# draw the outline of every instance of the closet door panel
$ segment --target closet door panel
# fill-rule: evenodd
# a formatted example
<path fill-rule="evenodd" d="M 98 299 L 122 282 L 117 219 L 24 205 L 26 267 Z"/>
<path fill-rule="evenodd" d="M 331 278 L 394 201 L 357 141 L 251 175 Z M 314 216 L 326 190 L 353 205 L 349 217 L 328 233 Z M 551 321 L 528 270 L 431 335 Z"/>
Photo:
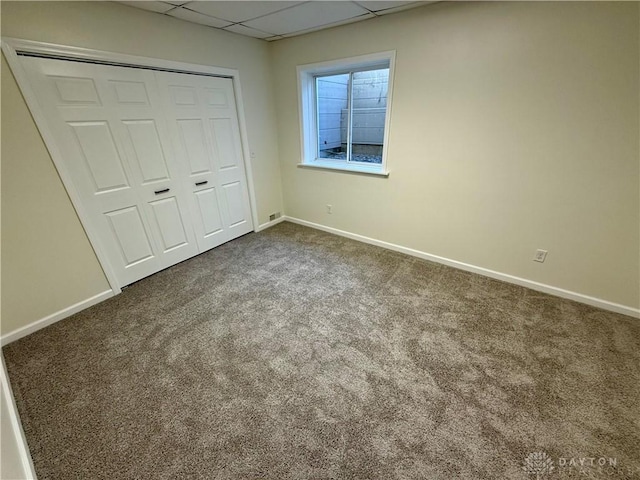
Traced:
<path fill-rule="evenodd" d="M 190 197 L 191 209 L 196 212 L 194 223 L 199 247 L 202 252 L 253 230 L 248 191 L 232 84 L 231 79 L 162 72 L 156 72 L 164 107 L 168 118 L 172 137 L 177 154 L 186 168 L 185 187 L 192 193 Z"/>
<path fill-rule="evenodd" d="M 96 234 L 120 285 L 124 286 L 198 253 L 198 249 L 181 183 L 179 169 L 175 166 L 171 144 L 167 140 L 166 126 L 153 71 L 42 58 L 22 57 L 22 62 L 41 106 L 48 126 L 54 136 L 64 167 L 88 217 L 89 226 Z M 157 192 L 170 192 L 159 196 Z"/>
<path fill-rule="evenodd" d="M 123 123 L 126 128 L 129 140 L 133 148 L 133 152 L 132 159 L 136 164 L 140 171 L 142 184 L 147 184 L 160 181 L 169 180 L 170 176 L 162 146 L 160 142 L 158 131 L 154 120 L 124 120 Z"/>
<path fill-rule="evenodd" d="M 73 195 L 75 206 L 81 205 L 83 223 L 104 254 L 120 285 L 126 285 L 253 230 L 247 183 L 232 81 L 227 78 L 173 73 L 144 69 L 38 57 L 20 56 L 21 61 L 41 107 L 47 126 L 55 140 L 57 166 L 64 170 L 63 180 L 77 195 Z"/>

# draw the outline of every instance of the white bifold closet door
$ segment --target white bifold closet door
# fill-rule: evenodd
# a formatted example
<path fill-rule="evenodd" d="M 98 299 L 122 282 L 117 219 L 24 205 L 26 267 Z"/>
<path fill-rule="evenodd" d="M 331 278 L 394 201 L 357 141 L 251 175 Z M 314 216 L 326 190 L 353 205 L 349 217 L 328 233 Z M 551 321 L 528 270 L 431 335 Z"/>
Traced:
<path fill-rule="evenodd" d="M 253 230 L 247 184 L 242 155 L 232 79 L 24 56 L 21 60 L 53 138 L 53 142 L 65 172 L 65 187 L 75 189 L 86 213 L 84 218 L 85 228 L 94 230 L 121 287 Z"/>
<path fill-rule="evenodd" d="M 197 241 L 201 252 L 214 247 L 227 240 L 247 233 L 251 213 L 246 178 L 242 156 L 237 114 L 231 80 L 194 75 L 163 72 L 156 74 L 163 102 L 167 107 L 171 138 L 178 162 L 186 169 L 189 206 L 192 212 Z"/>

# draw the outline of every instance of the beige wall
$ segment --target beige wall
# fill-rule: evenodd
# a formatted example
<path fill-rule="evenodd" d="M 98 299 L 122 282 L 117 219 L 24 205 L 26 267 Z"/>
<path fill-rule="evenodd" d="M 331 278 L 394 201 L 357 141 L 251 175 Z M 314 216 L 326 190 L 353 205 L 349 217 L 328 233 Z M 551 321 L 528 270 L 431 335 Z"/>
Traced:
<path fill-rule="evenodd" d="M 54 167 L 7 66 L 3 62 L 2 67 L 2 303 L 2 333 L 6 333 L 86 299 L 110 288 Z M 258 207 L 259 224 L 266 223 L 271 212 L 283 211 L 268 49 L 268 43 L 110 2 L 2 2 L 0 6 L 2 15 L 2 35 L 158 58 L 238 69 L 240 73 L 250 149 L 257 155 L 251 161 Z"/>
<path fill-rule="evenodd" d="M 639 78 L 638 3 L 510 2 L 464 3 L 439 3 L 393 15 L 273 43 L 272 54 L 284 199 L 287 215 L 636 308 L 640 305 Z M 296 65 L 388 50 L 397 50 L 388 162 L 391 173 L 389 179 L 297 168 L 300 157 L 296 76 Z M 537 247 L 550 251 L 544 265 L 531 261 Z M 325 214 L 325 204 L 333 204 L 333 215 Z"/>

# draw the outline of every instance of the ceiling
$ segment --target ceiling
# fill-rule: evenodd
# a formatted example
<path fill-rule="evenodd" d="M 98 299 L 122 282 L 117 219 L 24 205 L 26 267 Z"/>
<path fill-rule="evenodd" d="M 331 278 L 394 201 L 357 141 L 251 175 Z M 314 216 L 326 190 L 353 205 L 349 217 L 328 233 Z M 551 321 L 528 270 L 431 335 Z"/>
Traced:
<path fill-rule="evenodd" d="M 182 19 L 191 22 L 269 41 L 285 38 L 339 25 L 364 20 L 430 3 L 429 1 L 299 1 L 213 1 L 209 0 L 185 1 L 165 0 L 167 1 L 123 1 L 117 2 L 146 10 Z"/>

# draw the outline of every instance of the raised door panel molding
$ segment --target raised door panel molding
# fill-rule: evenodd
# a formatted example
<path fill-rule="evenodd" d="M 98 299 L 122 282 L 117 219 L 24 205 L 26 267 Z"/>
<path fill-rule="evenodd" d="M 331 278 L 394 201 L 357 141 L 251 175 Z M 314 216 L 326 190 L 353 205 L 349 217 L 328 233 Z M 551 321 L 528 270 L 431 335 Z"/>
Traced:
<path fill-rule="evenodd" d="M 188 244 L 187 236 L 181 214 L 176 197 L 170 197 L 151 202 L 150 204 L 161 235 L 163 250 L 165 253 Z"/>
<path fill-rule="evenodd" d="M 220 232 L 222 231 L 223 225 L 219 205 L 215 188 L 209 188 L 204 190 L 198 191 L 194 194 L 197 200 L 198 208 L 203 227 L 203 235 L 205 238 Z"/>
<path fill-rule="evenodd" d="M 210 172 L 210 161 L 206 143 L 206 139 L 203 126 L 201 119 L 178 119 L 177 124 L 180 131 L 183 146 L 189 165 L 191 175 L 196 174 Z"/>
<path fill-rule="evenodd" d="M 222 169 L 233 168 L 238 166 L 240 158 L 235 145 L 235 135 L 232 126 L 231 118 L 217 118 L 215 119 L 210 119 L 213 135 L 217 149 L 219 168 Z"/>
<path fill-rule="evenodd" d="M 46 77 L 55 84 L 55 90 L 58 96 L 58 105 L 99 105 L 101 104 L 94 81 L 90 78 L 79 78 L 60 76 L 55 76 L 51 75 Z"/>
<path fill-rule="evenodd" d="M 148 105 L 150 104 L 147 91 L 144 82 L 123 81 L 115 80 L 110 80 L 109 83 L 114 90 L 117 103 L 125 105 Z"/>
<path fill-rule="evenodd" d="M 122 122 L 126 127 L 135 155 L 135 160 L 139 168 L 142 175 L 143 184 L 146 184 L 169 179 L 169 175 L 165 158 L 162 147 L 154 120 L 126 120 Z"/>
<path fill-rule="evenodd" d="M 105 215 L 109 221 L 115 240 L 120 248 L 121 254 L 126 267 L 130 267 L 153 257 L 153 251 L 150 240 L 141 218 L 139 210 L 135 205 L 127 208 L 107 213 Z"/>
<path fill-rule="evenodd" d="M 225 193 L 226 204 L 227 203 L 230 226 L 230 228 L 246 221 L 244 213 L 243 196 L 242 187 L 240 182 L 234 182 L 223 186 L 223 190 Z"/>
<path fill-rule="evenodd" d="M 94 122 L 68 122 L 78 141 L 87 168 L 94 183 L 95 193 L 102 193 L 129 187 L 129 183 L 125 174 L 121 158 L 115 145 L 112 133 L 106 121 L 98 121 Z"/>

